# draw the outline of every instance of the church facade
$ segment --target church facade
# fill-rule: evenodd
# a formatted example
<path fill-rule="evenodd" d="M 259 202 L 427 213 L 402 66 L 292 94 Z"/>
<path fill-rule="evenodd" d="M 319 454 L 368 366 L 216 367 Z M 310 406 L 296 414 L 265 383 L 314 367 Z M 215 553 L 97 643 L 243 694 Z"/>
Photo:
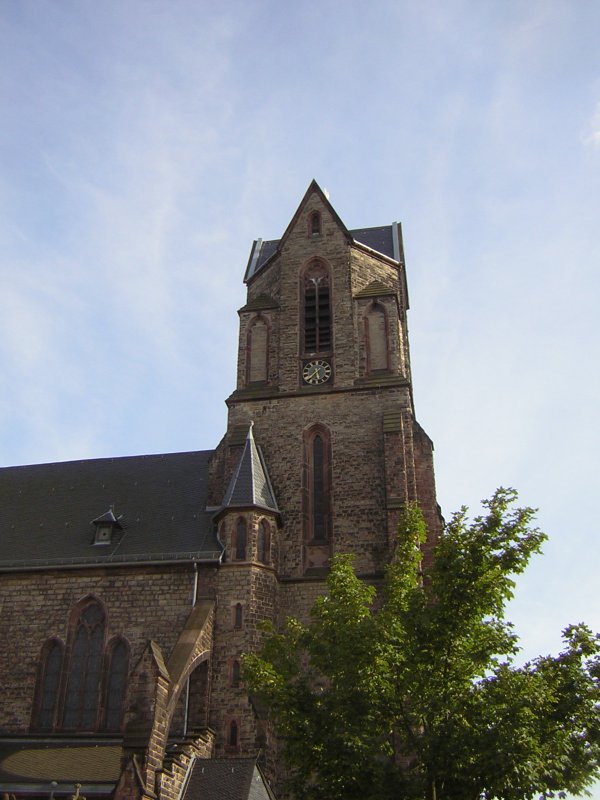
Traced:
<path fill-rule="evenodd" d="M 257 648 L 261 620 L 280 624 L 290 615 L 304 618 L 323 587 L 332 554 L 353 553 L 358 574 L 377 581 L 389 557 L 401 507 L 408 501 L 419 501 L 430 531 L 423 558 L 427 560 L 442 523 L 435 496 L 431 441 L 417 423 L 413 406 L 407 326 L 408 296 L 400 225 L 348 230 L 319 186 L 313 181 L 280 240 L 254 241 L 245 275 L 247 302 L 241 309 L 236 388 L 228 399 L 228 429 L 215 450 L 15 467 L 0 469 L 0 791 L 19 797 L 71 796 L 77 783 L 86 797 L 149 798 L 218 797 L 219 781 L 239 777 L 238 796 L 271 797 L 265 777 L 277 778 L 277 745 L 265 714 L 248 698 L 240 679 L 241 654 Z M 193 790 L 210 773 L 210 789 Z"/>

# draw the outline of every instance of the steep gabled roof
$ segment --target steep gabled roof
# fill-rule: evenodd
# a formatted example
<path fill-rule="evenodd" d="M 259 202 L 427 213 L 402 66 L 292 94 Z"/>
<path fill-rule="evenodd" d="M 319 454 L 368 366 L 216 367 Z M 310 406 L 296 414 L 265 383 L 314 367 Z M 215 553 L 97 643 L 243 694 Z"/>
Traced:
<path fill-rule="evenodd" d="M 192 762 L 188 781 L 182 794 L 182 800 L 275 800 L 273 794 L 257 766 L 254 758 L 197 759 Z"/>
<path fill-rule="evenodd" d="M 189 560 L 220 560 L 222 549 L 217 540 L 211 513 L 206 511 L 208 467 L 212 451 L 89 460 L 4 468 L 0 470 L 0 571 L 30 568 L 70 567 L 116 563 L 150 563 Z M 99 512 L 111 506 L 122 530 L 115 530 L 110 545 L 94 546 L 94 527 L 91 522 Z"/>
<path fill-rule="evenodd" d="M 244 278 L 244 283 L 250 281 L 258 271 L 279 252 L 287 237 L 295 225 L 308 200 L 313 193 L 317 193 L 347 239 L 351 243 L 362 245 L 399 263 L 404 261 L 401 231 L 399 223 L 394 222 L 391 225 L 348 230 L 327 197 L 314 178 L 280 240 L 254 240 Z"/>
<path fill-rule="evenodd" d="M 252 432 L 253 424 L 251 423 L 248 432 L 241 457 L 231 479 L 223 501 L 223 508 L 237 508 L 257 507 L 279 513 L 276 501 L 262 454 L 257 446 Z"/>

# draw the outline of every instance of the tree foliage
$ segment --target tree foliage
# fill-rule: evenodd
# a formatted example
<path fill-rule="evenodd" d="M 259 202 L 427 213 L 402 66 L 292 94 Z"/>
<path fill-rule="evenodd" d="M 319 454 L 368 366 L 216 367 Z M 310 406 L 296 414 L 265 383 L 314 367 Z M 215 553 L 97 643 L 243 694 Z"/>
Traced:
<path fill-rule="evenodd" d="M 500 798 L 516 800 L 563 792 L 583 793 L 598 774 L 600 751 L 600 639 L 581 623 L 563 631 L 564 648 L 558 656 L 542 656 L 521 666 L 514 664 L 519 645 L 511 624 L 504 619 L 505 604 L 513 595 L 514 577 L 523 571 L 546 537 L 532 525 L 533 510 L 515 507 L 516 492 L 500 489 L 484 505 L 485 513 L 469 523 L 465 508 L 453 516 L 436 546 L 432 567 L 421 572 L 421 548 L 426 529 L 420 511 L 412 505 L 404 509 L 394 555 L 379 592 L 356 577 L 350 556 L 336 556 L 328 578 L 328 592 L 315 603 L 308 626 L 290 618 L 283 633 L 267 630 L 261 652 L 244 657 L 244 674 L 249 689 L 268 703 L 272 720 L 282 738 L 292 794 L 306 800 L 457 799 Z"/>

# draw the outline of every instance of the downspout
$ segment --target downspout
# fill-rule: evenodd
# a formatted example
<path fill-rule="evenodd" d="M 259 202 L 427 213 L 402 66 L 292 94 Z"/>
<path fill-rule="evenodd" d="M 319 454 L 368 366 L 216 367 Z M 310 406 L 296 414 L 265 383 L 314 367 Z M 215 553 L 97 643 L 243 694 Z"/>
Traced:
<path fill-rule="evenodd" d="M 189 705 L 190 699 L 190 678 L 189 676 L 186 683 L 185 698 L 184 719 L 183 736 L 187 736 L 188 726 Z M 194 608 L 197 602 L 198 584 L 198 568 L 197 563 L 195 560 L 193 563 L 194 573 L 192 599 L 192 608 Z"/>

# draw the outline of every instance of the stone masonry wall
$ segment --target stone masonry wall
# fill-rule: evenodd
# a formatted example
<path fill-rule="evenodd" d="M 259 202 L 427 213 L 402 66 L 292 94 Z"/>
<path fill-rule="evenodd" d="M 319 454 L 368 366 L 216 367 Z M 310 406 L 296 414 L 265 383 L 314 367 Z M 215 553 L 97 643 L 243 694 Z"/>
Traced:
<path fill-rule="evenodd" d="M 141 567 L 114 567 L 107 569 L 70 570 L 3 574 L 0 583 L 0 683 L 11 704 L 0 704 L 0 734 L 23 734 L 29 729 L 41 648 L 48 638 L 57 637 L 66 643 L 70 611 L 78 601 L 90 594 L 103 603 L 107 616 L 106 641 L 117 634 L 127 638 L 131 650 L 130 667 L 137 661 L 149 639 L 155 639 L 167 658 L 191 609 L 194 576 L 191 564 L 179 566 Z M 214 568 L 200 568 L 198 595 L 214 593 Z"/>

